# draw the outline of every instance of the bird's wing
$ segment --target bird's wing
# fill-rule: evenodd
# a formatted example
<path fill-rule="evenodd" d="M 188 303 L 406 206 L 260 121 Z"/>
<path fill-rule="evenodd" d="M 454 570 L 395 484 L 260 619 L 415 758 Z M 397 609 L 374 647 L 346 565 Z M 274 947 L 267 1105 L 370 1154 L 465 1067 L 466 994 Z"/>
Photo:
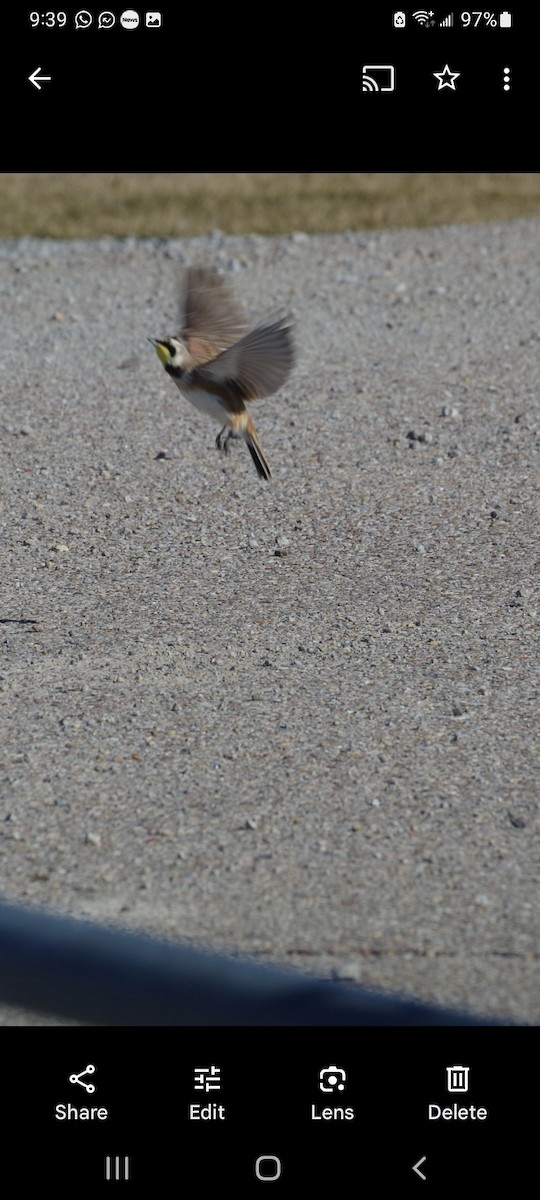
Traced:
<path fill-rule="evenodd" d="M 284 383 L 294 363 L 294 345 L 292 337 L 292 321 L 290 317 L 285 317 L 271 323 L 258 325 L 233 345 L 199 368 L 194 372 L 200 385 L 223 384 L 230 396 L 240 401 L 248 401 L 271 395 Z"/>
<path fill-rule="evenodd" d="M 185 276 L 181 304 L 181 317 L 182 323 L 181 336 L 196 363 L 206 363 L 246 334 L 247 324 L 225 281 L 213 270 L 202 267 L 187 268 Z"/>

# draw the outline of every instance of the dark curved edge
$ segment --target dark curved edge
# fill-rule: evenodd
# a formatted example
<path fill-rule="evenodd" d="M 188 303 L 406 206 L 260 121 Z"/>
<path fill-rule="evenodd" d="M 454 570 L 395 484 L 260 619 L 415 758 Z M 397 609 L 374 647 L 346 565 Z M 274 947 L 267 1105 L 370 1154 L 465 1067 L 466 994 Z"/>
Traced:
<path fill-rule="evenodd" d="M 489 1026 L 513 1024 L 431 1006 L 350 985 L 330 982 L 150 937 L 114 930 L 71 917 L 0 903 L 0 1003 L 93 1025 L 124 1026 Z"/>

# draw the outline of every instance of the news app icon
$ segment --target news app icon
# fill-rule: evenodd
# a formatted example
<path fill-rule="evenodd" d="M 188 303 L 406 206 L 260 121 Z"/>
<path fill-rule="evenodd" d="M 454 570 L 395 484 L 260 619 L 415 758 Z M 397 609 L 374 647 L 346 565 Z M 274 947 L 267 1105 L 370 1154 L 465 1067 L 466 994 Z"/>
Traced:
<path fill-rule="evenodd" d="M 128 29 L 133 29 L 137 28 L 140 22 L 139 14 L 134 10 L 125 10 L 120 17 L 120 22 L 123 28 Z"/>

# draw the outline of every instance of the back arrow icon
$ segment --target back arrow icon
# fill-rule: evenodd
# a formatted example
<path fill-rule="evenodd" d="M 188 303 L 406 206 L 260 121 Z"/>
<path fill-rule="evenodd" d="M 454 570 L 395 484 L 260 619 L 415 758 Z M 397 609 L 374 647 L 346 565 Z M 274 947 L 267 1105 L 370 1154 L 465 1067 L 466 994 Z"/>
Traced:
<path fill-rule="evenodd" d="M 47 81 L 51 81 L 52 77 L 48 77 L 40 75 L 41 67 L 38 67 L 28 78 L 31 83 L 39 90 L 41 90 L 41 82 Z"/>
<path fill-rule="evenodd" d="M 418 1169 L 426 1160 L 426 1156 L 421 1157 L 417 1163 L 411 1168 L 418 1176 L 424 1180 L 426 1180 L 426 1176 Z"/>

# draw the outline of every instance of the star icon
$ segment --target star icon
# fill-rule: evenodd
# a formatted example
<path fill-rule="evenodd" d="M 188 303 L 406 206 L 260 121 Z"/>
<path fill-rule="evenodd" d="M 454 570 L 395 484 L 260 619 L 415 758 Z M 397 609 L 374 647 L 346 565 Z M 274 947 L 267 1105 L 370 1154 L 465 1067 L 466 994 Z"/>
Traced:
<path fill-rule="evenodd" d="M 434 77 L 438 79 L 438 90 L 448 87 L 453 90 L 456 90 L 455 84 L 455 80 L 460 77 L 460 72 L 452 72 L 448 64 L 446 64 L 443 70 L 439 73 L 435 72 L 433 73 Z"/>

